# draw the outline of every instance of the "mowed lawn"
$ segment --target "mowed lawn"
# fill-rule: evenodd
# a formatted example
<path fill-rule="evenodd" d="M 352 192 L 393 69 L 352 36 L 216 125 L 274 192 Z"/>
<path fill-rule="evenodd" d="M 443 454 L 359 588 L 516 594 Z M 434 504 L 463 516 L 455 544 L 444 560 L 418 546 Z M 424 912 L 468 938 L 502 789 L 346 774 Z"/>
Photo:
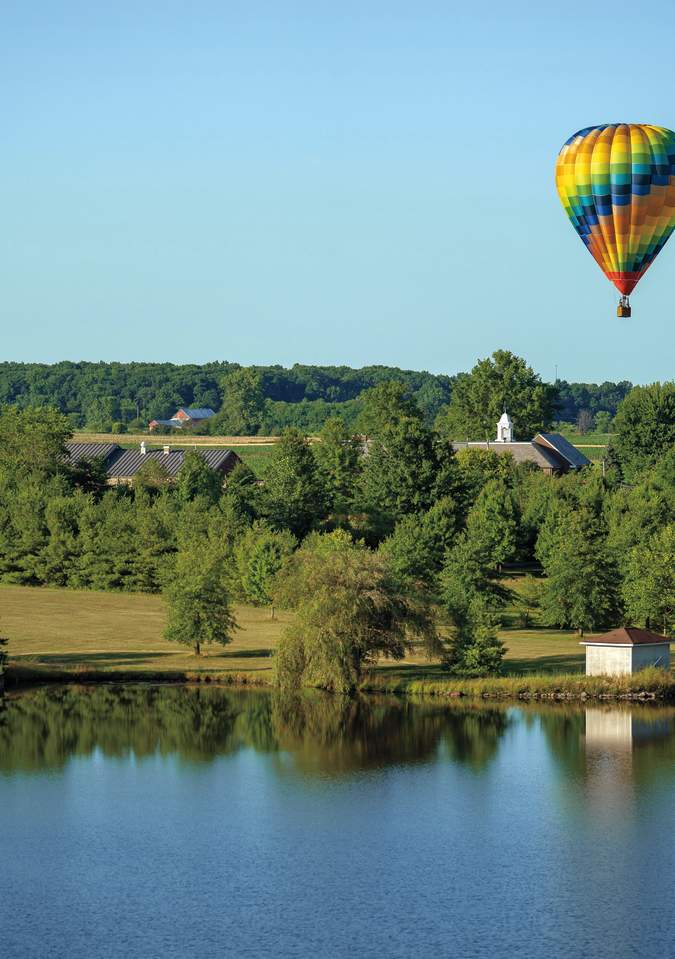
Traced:
<path fill-rule="evenodd" d="M 9 639 L 10 658 L 18 662 L 73 669 L 81 666 L 101 670 L 149 670 L 264 673 L 270 670 L 272 653 L 291 614 L 277 611 L 273 620 L 270 610 L 241 605 L 236 607 L 235 614 L 240 627 L 232 643 L 226 647 L 208 647 L 202 657 L 196 658 L 189 649 L 166 642 L 163 638 L 165 615 L 161 597 L 155 595 L 110 593 L 3 585 L 0 589 L 0 634 Z M 501 635 L 507 646 L 506 667 L 508 673 L 533 672 L 567 672 L 583 670 L 583 650 L 578 644 L 578 637 L 568 632 L 533 628 L 503 630 Z M 429 663 L 423 655 L 412 655 L 400 663 L 383 662 L 381 667 L 411 678 L 437 677 L 442 675 L 438 664 Z"/>

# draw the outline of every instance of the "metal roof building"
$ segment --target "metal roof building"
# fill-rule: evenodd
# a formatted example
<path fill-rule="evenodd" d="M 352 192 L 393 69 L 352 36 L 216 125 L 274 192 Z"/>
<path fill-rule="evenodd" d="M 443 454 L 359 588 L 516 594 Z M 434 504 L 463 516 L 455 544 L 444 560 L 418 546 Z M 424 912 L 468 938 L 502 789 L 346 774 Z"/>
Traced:
<path fill-rule="evenodd" d="M 108 481 L 114 485 L 131 482 L 140 469 L 150 460 L 158 461 L 171 479 L 177 477 L 185 458 L 186 450 L 182 449 L 171 450 L 168 446 L 161 450 L 146 450 L 142 447 L 128 450 L 122 450 L 120 455 L 113 460 L 107 469 Z M 241 459 L 231 450 L 223 449 L 197 449 L 198 454 L 206 461 L 208 466 L 224 475 L 228 474 Z"/>
<path fill-rule="evenodd" d="M 548 475 L 560 475 L 586 466 L 591 463 L 582 453 L 560 434 L 554 433 L 538 433 L 531 441 L 513 441 L 513 424 L 505 411 L 497 425 L 497 437 L 494 441 L 476 442 L 456 442 L 452 444 L 455 450 L 466 448 L 486 449 L 498 454 L 510 454 L 516 463 L 531 462 Z"/>
<path fill-rule="evenodd" d="M 103 460 L 106 466 L 107 480 L 110 485 L 131 483 L 138 472 L 148 461 L 155 460 L 160 463 L 170 478 L 175 479 L 183 464 L 187 450 L 183 449 L 171 449 L 168 445 L 160 449 L 146 449 L 144 441 L 140 446 L 132 449 L 124 449 L 117 444 L 86 443 L 67 443 L 66 447 L 71 463 L 86 460 Z M 195 448 L 196 452 L 203 458 L 209 467 L 225 476 L 241 461 L 235 452 L 229 449 Z"/>

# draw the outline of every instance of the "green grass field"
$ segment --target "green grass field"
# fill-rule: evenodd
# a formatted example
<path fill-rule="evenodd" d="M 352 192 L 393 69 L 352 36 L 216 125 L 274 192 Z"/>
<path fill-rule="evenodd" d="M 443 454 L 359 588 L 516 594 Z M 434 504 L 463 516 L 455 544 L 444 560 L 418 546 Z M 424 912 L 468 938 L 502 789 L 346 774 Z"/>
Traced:
<path fill-rule="evenodd" d="M 19 664 L 66 669 L 173 671 L 206 672 L 210 674 L 243 672 L 269 675 L 272 654 L 290 614 L 278 611 L 273 620 L 269 610 L 240 605 L 235 608 L 240 628 L 230 646 L 209 648 L 197 659 L 188 648 L 173 645 L 163 640 L 164 612 L 161 597 L 153 595 L 110 593 L 10 586 L 3 586 L 0 590 L 0 634 L 8 638 L 10 658 Z M 583 669 L 583 654 L 575 634 L 555 630 L 506 628 L 501 634 L 507 646 L 506 669 L 508 673 L 577 671 Z M 381 669 L 412 679 L 433 679 L 442 676 L 439 663 L 429 663 L 422 655 L 411 655 L 404 662 L 394 663 L 383 661 Z"/>

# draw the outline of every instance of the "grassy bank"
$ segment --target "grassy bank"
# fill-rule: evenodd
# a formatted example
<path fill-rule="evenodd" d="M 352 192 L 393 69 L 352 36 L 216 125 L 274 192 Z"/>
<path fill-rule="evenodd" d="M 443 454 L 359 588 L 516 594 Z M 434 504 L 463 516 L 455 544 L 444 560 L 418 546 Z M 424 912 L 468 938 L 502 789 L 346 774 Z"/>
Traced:
<path fill-rule="evenodd" d="M 364 691 L 391 694 L 444 698 L 465 697 L 472 699 L 566 700 L 611 700 L 652 699 L 664 701 L 675 701 L 675 676 L 662 670 L 649 669 L 634 675 L 614 677 L 586 676 L 582 674 L 533 674 L 525 676 L 508 676 L 480 679 L 413 680 L 407 682 L 403 679 L 394 680 L 382 675 L 370 679 L 364 686 Z"/>
<path fill-rule="evenodd" d="M 7 686 L 37 682 L 216 682 L 255 685 L 270 685 L 272 657 L 290 613 L 278 612 L 272 619 L 270 610 L 241 605 L 234 609 L 239 628 L 230 646 L 208 648 L 204 655 L 196 658 L 190 649 L 168 643 L 163 637 L 165 610 L 160 596 L 9 586 L 0 589 L 0 634 L 10 638 Z M 506 676 L 498 680 L 450 681 L 440 664 L 413 653 L 400 662 L 382 661 L 368 679 L 367 688 L 378 691 L 419 695 L 516 696 L 555 694 L 556 685 L 578 698 L 599 687 L 596 680 L 583 677 L 584 658 L 577 636 L 570 632 L 537 627 L 519 629 L 514 611 L 507 611 L 507 627 L 500 632 L 507 648 L 504 664 Z M 617 695 L 626 693 L 621 681 Z"/>

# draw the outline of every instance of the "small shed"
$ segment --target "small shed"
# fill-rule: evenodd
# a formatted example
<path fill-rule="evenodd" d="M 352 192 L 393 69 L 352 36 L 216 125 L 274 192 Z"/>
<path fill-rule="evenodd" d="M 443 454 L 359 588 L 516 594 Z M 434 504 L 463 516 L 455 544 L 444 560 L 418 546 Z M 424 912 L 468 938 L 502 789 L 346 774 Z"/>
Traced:
<path fill-rule="evenodd" d="M 631 674 L 650 667 L 656 667 L 668 670 L 670 666 L 670 638 L 642 629 L 631 627 L 621 627 L 599 636 L 588 638 L 580 643 L 586 647 L 586 675 L 618 675 Z"/>

